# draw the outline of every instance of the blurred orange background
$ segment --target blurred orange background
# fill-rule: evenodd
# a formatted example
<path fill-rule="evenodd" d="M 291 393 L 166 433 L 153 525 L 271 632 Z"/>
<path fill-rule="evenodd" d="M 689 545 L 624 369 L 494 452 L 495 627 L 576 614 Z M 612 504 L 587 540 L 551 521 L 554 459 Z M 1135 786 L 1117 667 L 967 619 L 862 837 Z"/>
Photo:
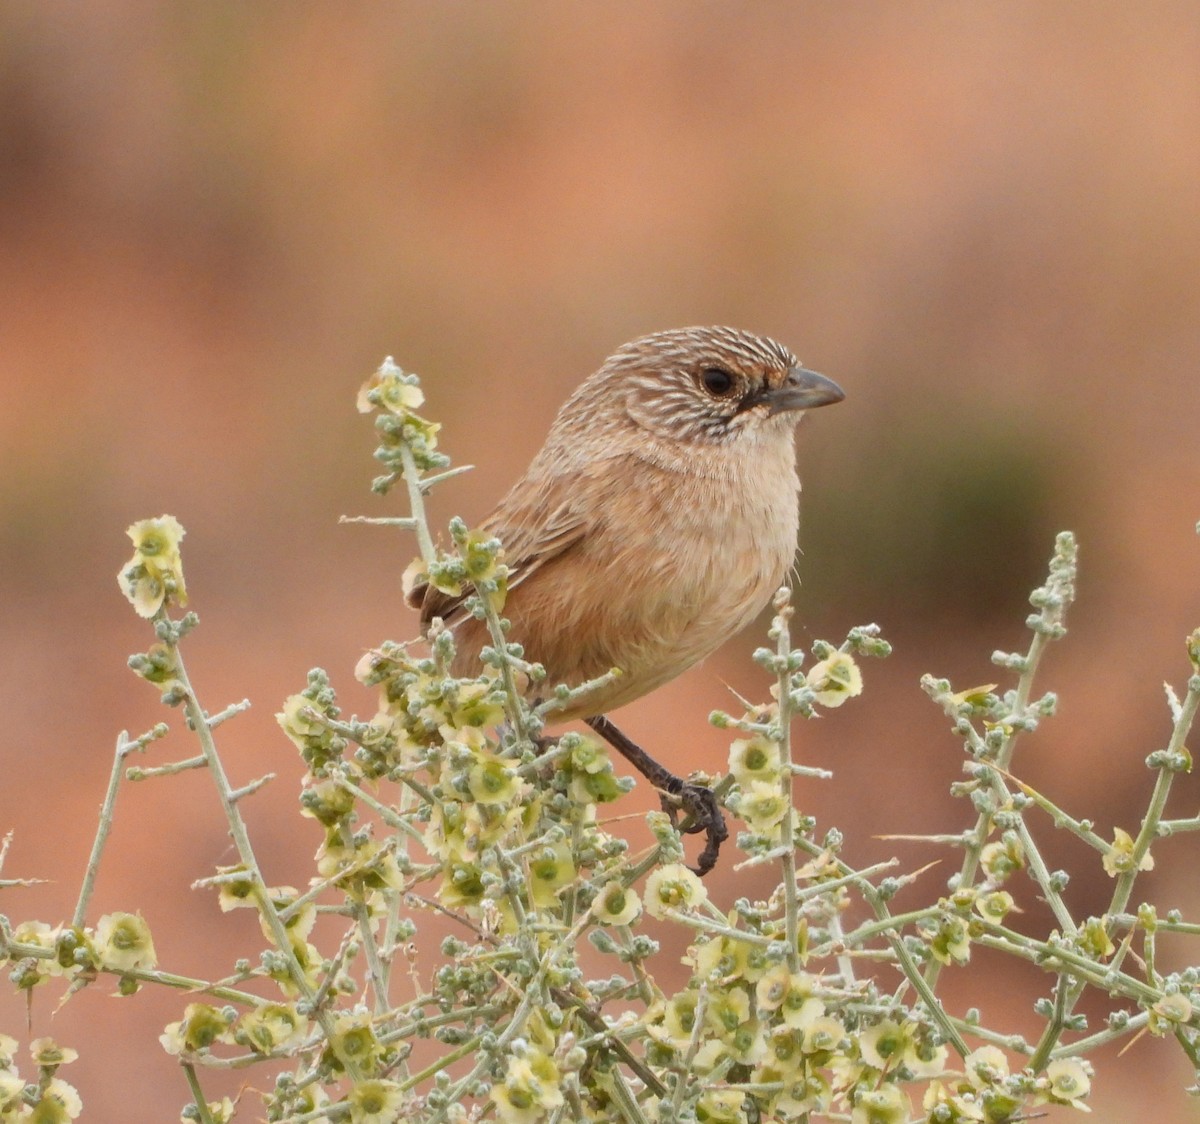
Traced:
<path fill-rule="evenodd" d="M 3 876 L 49 878 L 44 886 L 4 889 L 0 910 L 13 920 L 70 918 L 119 729 L 140 733 L 168 714 L 123 664 L 152 639 L 116 588 L 133 520 L 170 511 L 184 523 L 187 582 L 202 623 L 184 650 L 200 699 L 213 712 L 248 695 L 255 709 L 220 730 L 224 757 L 238 784 L 271 769 L 279 778 L 244 806 L 269 880 L 306 880 L 318 832 L 294 813 L 300 764 L 272 715 L 315 664 L 329 669 L 349 713 L 374 709 L 350 671 L 364 647 L 416 633 L 398 585 L 414 544 L 385 529 L 337 525 L 339 514 L 397 514 L 399 503 L 370 496 L 372 427 L 353 410 L 356 388 L 386 354 L 421 375 L 446 451 L 479 469 L 434 494 L 435 515 L 479 519 L 524 466 L 569 390 L 623 340 L 664 327 L 725 322 L 775 336 L 847 389 L 847 402 L 804 422 L 797 639 L 841 639 L 852 624 L 879 621 L 897 654 L 866 669 L 866 696 L 797 732 L 805 760 L 837 774 L 803 787 L 801 804 L 846 833 L 852 861 L 943 859 L 920 889 L 935 897 L 958 856 L 877 836 L 965 827 L 970 809 L 946 793 L 960 772 L 958 743 L 916 684 L 922 671 L 949 675 L 960 688 L 1006 678 L 988 662 L 993 648 L 1025 650 L 1026 594 L 1042 580 L 1056 529 L 1081 537 L 1080 599 L 1038 685 L 1060 692 L 1061 713 L 1019 747 L 1017 771 L 1078 816 L 1135 830 L 1153 781 L 1142 760 L 1170 734 L 1160 682 L 1187 680 L 1183 638 L 1200 619 L 1200 11 L 1194 3 L 1037 2 L 528 4 L 44 3 L 0 7 L 0 703 L 0 829 L 16 831 Z M 257 946 L 253 919 L 219 916 L 212 894 L 187 887 L 233 857 L 215 797 L 201 774 L 124 786 L 91 914 L 141 907 L 165 968 L 219 976 Z M 83 1054 L 62 1076 L 80 1086 L 88 1119 L 174 1119 L 189 1093 L 155 1037 L 188 1000 L 151 991 L 117 1002 L 102 983 L 54 1013 L 55 994 L 35 992 L 30 1024 Z M 747 656 L 765 635 L 765 619 L 703 666 L 619 716 L 623 728 L 681 768 L 723 764 L 727 740 L 705 717 L 733 703 L 725 684 L 760 700 L 768 687 Z M 1122 1057 L 1100 1055 L 1093 1121 L 1195 1119 L 1182 1088 L 1194 1079 L 1175 1044 L 1145 1038 Z M 980 1005 L 986 1021 L 1027 1033 L 1049 977 L 984 958 L 946 975 L 951 1006 Z M 1034 821 L 1052 863 L 1076 872 L 1067 899 L 1081 916 L 1103 911 L 1111 886 L 1095 857 Z M 1192 836 L 1158 846 L 1153 900 L 1200 918 Z M 28 1041 L 24 1000 L 0 990 L 0 1029 Z M 709 883 L 718 902 L 752 891 L 728 857 Z M 1169 814 L 1195 814 L 1198 781 L 1180 777 Z M 153 748 L 152 764 L 195 752 L 181 732 Z M 1200 960 L 1195 942 L 1162 949 L 1168 967 Z M 1016 889 L 1032 927 L 1049 924 L 1025 882 Z M 201 1074 L 212 1098 L 247 1078 Z M 654 803 L 641 784 L 626 809 Z"/>

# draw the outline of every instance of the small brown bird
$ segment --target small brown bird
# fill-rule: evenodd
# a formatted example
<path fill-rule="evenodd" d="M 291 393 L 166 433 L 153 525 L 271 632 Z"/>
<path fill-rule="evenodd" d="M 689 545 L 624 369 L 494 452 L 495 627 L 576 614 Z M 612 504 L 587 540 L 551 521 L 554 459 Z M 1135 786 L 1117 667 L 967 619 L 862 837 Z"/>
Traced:
<path fill-rule="evenodd" d="M 604 715 L 663 685 L 709 654 L 759 614 L 787 574 L 796 550 L 799 482 L 795 466 L 794 429 L 804 410 L 841 401 L 845 394 L 833 381 L 801 367 L 790 351 L 775 341 L 729 327 L 692 327 L 645 336 L 621 347 L 564 403 L 532 464 L 478 529 L 501 540 L 509 573 L 504 615 L 511 621 L 510 637 L 547 670 L 547 683 L 577 685 L 618 667 L 622 675 L 555 716 L 556 720 L 583 719 L 693 816 L 690 830 L 708 833 L 697 870 L 711 869 L 727 830 L 711 791 L 672 775 L 620 732 Z M 485 625 L 466 612 L 463 601 L 420 583 L 408 595 L 426 628 L 436 616 L 453 628 L 457 647 L 453 670 L 457 675 L 477 674 L 480 650 L 491 641 Z"/>

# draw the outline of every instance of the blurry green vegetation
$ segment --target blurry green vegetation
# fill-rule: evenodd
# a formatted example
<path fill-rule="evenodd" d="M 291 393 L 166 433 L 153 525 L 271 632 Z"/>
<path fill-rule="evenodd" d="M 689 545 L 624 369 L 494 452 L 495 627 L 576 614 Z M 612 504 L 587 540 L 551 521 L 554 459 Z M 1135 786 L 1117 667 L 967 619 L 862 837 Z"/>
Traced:
<path fill-rule="evenodd" d="M 839 461 L 836 470 L 828 465 L 808 465 L 802 508 L 801 600 L 826 609 L 865 611 L 893 620 L 899 613 L 974 624 L 1012 618 L 1025 602 L 1028 587 L 1043 568 L 1044 545 L 1076 503 L 1076 477 L 1051 439 L 1025 429 L 986 422 L 969 431 L 964 426 L 895 426 Z M 855 495 L 854 504 L 843 502 L 847 493 Z"/>

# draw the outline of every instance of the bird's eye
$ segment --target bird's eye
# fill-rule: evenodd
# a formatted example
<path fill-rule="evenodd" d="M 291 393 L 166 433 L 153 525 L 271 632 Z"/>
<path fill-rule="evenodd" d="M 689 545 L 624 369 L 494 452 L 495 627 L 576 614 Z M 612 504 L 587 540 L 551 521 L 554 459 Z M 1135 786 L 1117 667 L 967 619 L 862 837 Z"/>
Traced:
<path fill-rule="evenodd" d="M 736 385 L 734 377 L 729 371 L 718 367 L 712 367 L 701 371 L 700 381 L 704 389 L 710 394 L 716 397 L 728 397 L 734 390 Z"/>

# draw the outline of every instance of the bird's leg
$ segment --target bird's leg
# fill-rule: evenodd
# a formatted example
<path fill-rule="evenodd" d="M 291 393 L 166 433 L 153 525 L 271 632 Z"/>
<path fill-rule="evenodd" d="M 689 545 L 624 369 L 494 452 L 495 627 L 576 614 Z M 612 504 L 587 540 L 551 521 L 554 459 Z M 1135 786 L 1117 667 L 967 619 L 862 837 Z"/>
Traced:
<path fill-rule="evenodd" d="M 661 792 L 663 805 L 674 821 L 675 802 L 692 818 L 693 824 L 685 830 L 690 833 L 703 831 L 706 835 L 706 844 L 699 856 L 694 872 L 702 876 L 712 869 L 716 862 L 721 844 L 728 836 L 728 830 L 714 794 L 709 788 L 682 779 L 671 772 L 625 735 L 604 714 L 585 719 L 585 723 L 620 753 Z"/>

